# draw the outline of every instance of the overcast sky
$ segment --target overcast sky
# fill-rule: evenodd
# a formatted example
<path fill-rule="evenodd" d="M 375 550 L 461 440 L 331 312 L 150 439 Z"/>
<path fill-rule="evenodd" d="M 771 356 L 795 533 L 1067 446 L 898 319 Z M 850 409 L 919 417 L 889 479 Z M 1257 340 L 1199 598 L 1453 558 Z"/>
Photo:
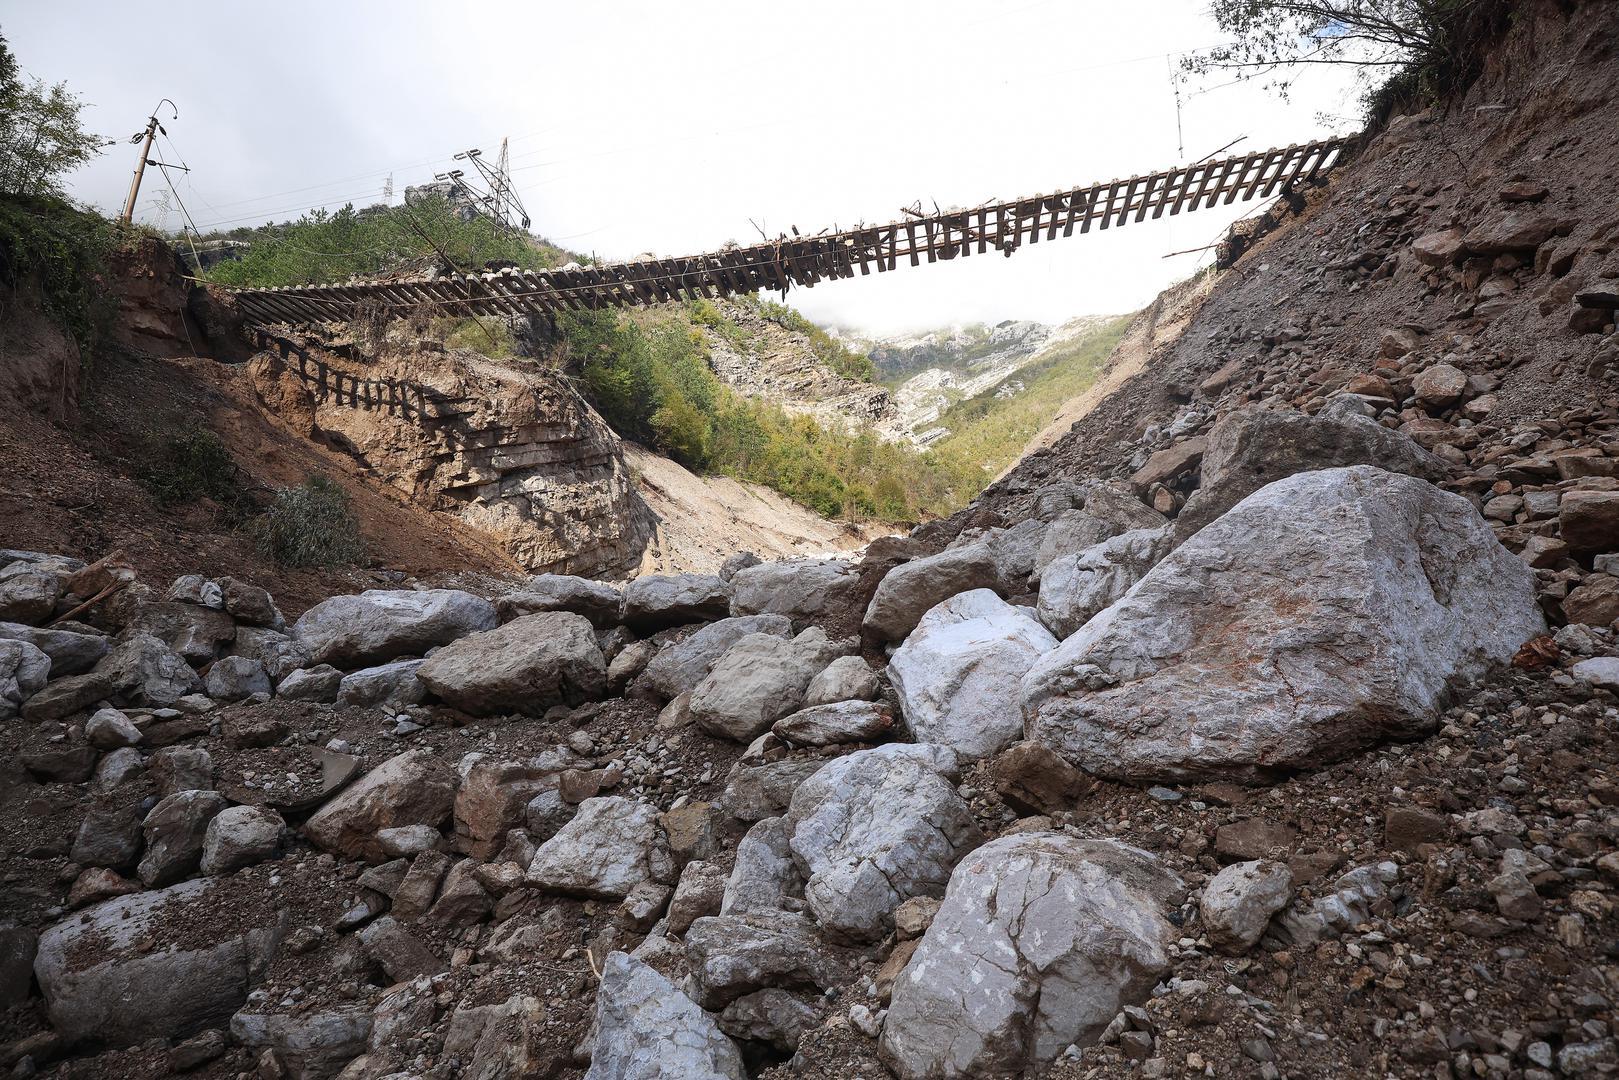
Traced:
<path fill-rule="evenodd" d="M 757 4 L 618 2 L 561 5 L 277 0 L 273 3 L 0 0 L 0 28 L 27 73 L 67 83 L 89 103 L 88 125 L 121 142 L 71 180 L 74 195 L 111 211 L 121 207 L 136 152 L 127 142 L 163 96 L 179 107 L 159 151 L 192 167 L 175 185 L 199 227 L 285 220 L 316 204 L 375 203 L 391 174 L 396 194 L 453 166 L 453 153 L 476 145 L 492 156 L 510 135 L 513 179 L 540 233 L 567 247 L 607 258 L 695 253 L 769 232 L 892 220 L 904 204 L 967 206 L 1193 162 L 1242 135 L 1235 153 L 1295 142 L 1352 126 L 1357 103 L 1340 68 L 1312 72 L 1286 103 L 1257 86 L 1183 87 L 1179 134 L 1170 71 L 1183 53 L 1221 40 L 1201 0 L 932 0 L 928 3 L 846 0 Z M 818 320 L 877 333 L 1015 317 L 1048 321 L 1136 309 L 1207 256 L 1161 256 L 1214 241 L 1240 205 L 1022 249 L 1011 258 L 975 257 L 794 292 L 792 302 Z M 179 210 L 163 211 L 161 178 L 149 170 L 137 217 L 175 229 Z"/>

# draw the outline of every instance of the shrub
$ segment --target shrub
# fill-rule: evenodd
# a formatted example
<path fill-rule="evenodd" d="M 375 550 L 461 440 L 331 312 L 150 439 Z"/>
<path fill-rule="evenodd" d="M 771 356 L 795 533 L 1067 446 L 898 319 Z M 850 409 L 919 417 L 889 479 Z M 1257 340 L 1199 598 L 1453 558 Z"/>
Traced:
<path fill-rule="evenodd" d="M 92 212 L 81 210 L 54 196 L 29 197 L 0 194 L 0 303 L 16 292 L 37 289 L 46 312 L 76 340 L 87 362 L 97 342 L 104 336 L 116 306 L 98 285 L 108 258 L 119 241 L 120 231 L 113 223 Z"/>
<path fill-rule="evenodd" d="M 231 516 L 245 516 L 251 505 L 243 484 L 240 469 L 221 440 L 212 431 L 197 430 L 148 442 L 136 471 L 137 478 L 161 507 L 174 507 L 207 498 L 219 505 Z"/>
<path fill-rule="evenodd" d="M 358 522 L 341 487 L 326 476 L 312 475 L 302 486 L 278 490 L 272 503 L 255 526 L 260 552 L 285 567 L 331 567 L 353 565 L 363 557 L 363 549 Z"/>

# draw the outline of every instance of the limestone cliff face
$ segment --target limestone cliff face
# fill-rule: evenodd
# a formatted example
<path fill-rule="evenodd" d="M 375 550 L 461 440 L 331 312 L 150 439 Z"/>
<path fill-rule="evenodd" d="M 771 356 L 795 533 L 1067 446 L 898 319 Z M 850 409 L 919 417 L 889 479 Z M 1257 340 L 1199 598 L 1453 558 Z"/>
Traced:
<path fill-rule="evenodd" d="M 817 358 L 804 334 L 782 327 L 744 304 L 724 300 L 715 302 L 726 317 L 742 331 L 740 343 L 708 327 L 701 328 L 709 348 L 709 363 L 716 376 L 739 393 L 776 403 L 790 413 L 810 416 L 823 426 L 856 430 L 870 426 L 882 437 L 895 441 L 900 437 L 899 417 L 884 387 L 840 376 Z"/>
<path fill-rule="evenodd" d="M 362 364 L 313 351 L 303 359 L 263 353 L 253 359 L 254 384 L 261 402 L 302 432 L 341 448 L 378 478 L 420 504 L 449 515 L 493 542 L 529 571 L 623 577 L 635 571 L 652 530 L 651 514 L 634 488 L 617 439 L 596 411 L 559 375 L 538 369 L 526 372 L 465 353 L 417 352 Z"/>

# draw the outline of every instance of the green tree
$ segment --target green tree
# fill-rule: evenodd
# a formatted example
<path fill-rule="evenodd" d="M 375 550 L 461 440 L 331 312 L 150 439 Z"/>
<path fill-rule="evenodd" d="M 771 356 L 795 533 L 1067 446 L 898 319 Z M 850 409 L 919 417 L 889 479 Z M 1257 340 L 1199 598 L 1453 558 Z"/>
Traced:
<path fill-rule="evenodd" d="M 1261 77 L 1284 96 L 1303 68 L 1313 65 L 1348 65 L 1362 69 L 1367 87 L 1366 101 L 1375 114 L 1385 110 L 1395 97 L 1436 96 L 1460 91 L 1480 71 L 1483 49 L 1508 26 L 1513 0 L 1213 0 L 1210 11 L 1220 29 L 1232 38 L 1226 44 L 1188 56 L 1182 63 L 1191 73 L 1234 72 L 1238 79 Z"/>
<path fill-rule="evenodd" d="M 64 176 L 97 156 L 106 143 L 103 139 L 84 130 L 81 120 L 83 101 L 67 90 L 65 82 L 49 85 L 38 79 L 25 80 L 5 39 L 0 35 L 0 192 L 29 196 L 62 196 Z"/>

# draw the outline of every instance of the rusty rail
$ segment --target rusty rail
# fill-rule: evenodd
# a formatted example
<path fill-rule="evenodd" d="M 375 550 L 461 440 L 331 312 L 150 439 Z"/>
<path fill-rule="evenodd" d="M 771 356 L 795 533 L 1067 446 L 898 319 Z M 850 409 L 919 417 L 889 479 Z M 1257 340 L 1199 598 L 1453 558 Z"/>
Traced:
<path fill-rule="evenodd" d="M 369 309 L 387 314 L 428 306 L 450 315 L 525 315 L 555 311 L 620 307 L 801 287 L 877 272 L 998 251 L 1007 257 L 1023 246 L 1144 220 L 1272 195 L 1317 178 L 1338 164 L 1355 137 L 1341 137 L 1263 151 L 974 208 L 913 215 L 903 220 L 806 237 L 800 236 L 693 256 L 644 259 L 582 268 L 504 271 L 389 281 L 233 290 L 246 318 L 256 323 L 317 323 L 349 320 Z"/>

